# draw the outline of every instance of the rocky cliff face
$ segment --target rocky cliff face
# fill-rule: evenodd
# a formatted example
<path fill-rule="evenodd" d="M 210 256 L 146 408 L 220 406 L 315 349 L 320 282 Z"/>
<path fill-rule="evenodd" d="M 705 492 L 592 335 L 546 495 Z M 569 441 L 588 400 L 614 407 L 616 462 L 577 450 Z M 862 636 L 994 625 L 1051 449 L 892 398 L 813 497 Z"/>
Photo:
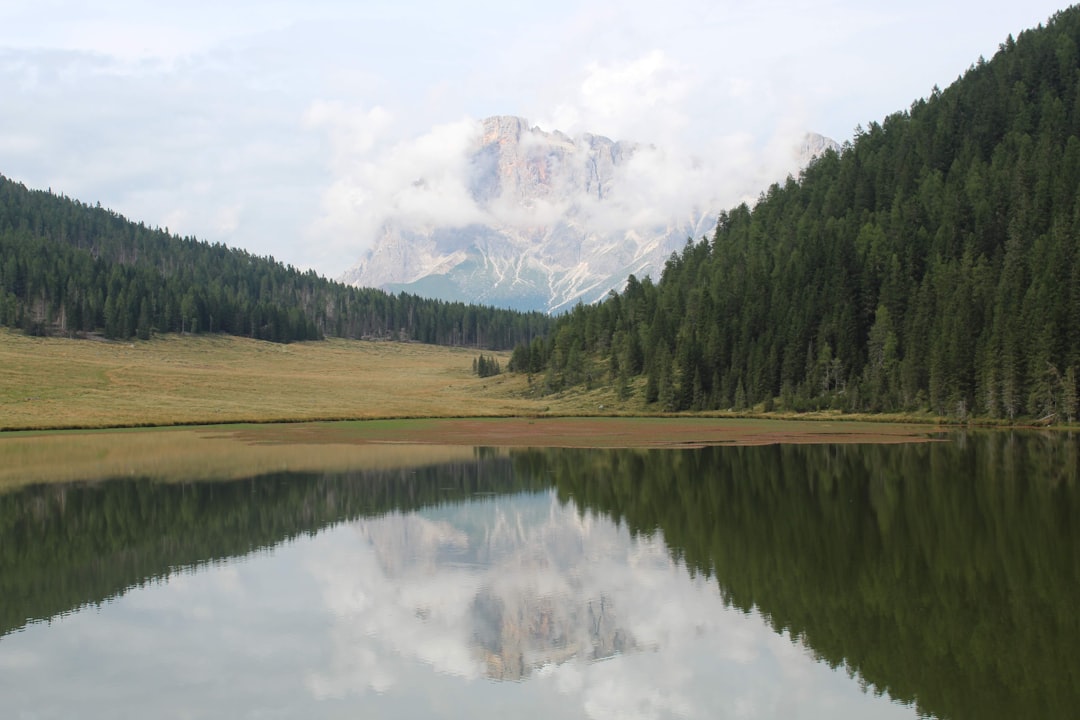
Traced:
<path fill-rule="evenodd" d="M 643 199 L 629 190 L 644 167 L 634 167 L 635 159 L 658 150 L 587 134 L 572 139 L 561 132 L 545 132 L 516 117 L 500 116 L 484 120 L 468 159 L 468 192 L 484 220 L 457 227 L 409 227 L 400 221 L 386 221 L 370 250 L 340 279 L 347 283 L 440 298 L 547 312 L 561 312 L 579 301 L 592 302 L 604 297 L 612 289 L 620 290 L 629 274 L 658 278 L 665 259 L 688 240 L 711 234 L 719 208 L 688 207 L 666 218 L 642 211 Z M 832 143 L 819 136 L 809 136 L 797 151 L 801 165 Z M 414 181 L 421 188 L 425 178 Z"/>

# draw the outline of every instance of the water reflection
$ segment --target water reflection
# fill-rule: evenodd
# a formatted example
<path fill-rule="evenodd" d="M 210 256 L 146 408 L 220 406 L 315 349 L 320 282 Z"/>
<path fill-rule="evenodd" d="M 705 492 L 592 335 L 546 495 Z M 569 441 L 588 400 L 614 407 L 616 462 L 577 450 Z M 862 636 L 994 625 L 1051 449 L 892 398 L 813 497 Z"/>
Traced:
<path fill-rule="evenodd" d="M 342 619 L 349 642 L 342 655 L 352 655 L 351 646 L 362 637 L 379 637 L 383 649 L 404 648 L 442 672 L 468 678 L 483 676 L 496 680 L 518 681 L 573 659 L 594 661 L 645 648 L 624 615 L 625 598 L 619 597 L 646 567 L 671 572 L 671 563 L 661 545 L 635 541 L 608 521 L 578 515 L 572 506 L 562 505 L 549 494 L 472 502 L 433 514 L 390 515 L 355 526 L 360 551 L 348 559 L 328 556 L 312 571 L 324 587 L 327 605 Z M 357 572 L 340 572 L 340 566 L 355 563 Z"/>
<path fill-rule="evenodd" d="M 815 661 L 803 644 L 773 632 L 758 616 L 726 608 L 714 584 L 671 558 L 660 538 L 636 537 L 609 519 L 559 501 L 554 492 L 515 495 L 360 521 L 318 537 L 307 567 L 333 620 L 328 633 L 330 651 L 327 664 L 314 666 L 304 676 L 305 686 L 319 702 L 356 702 L 394 714 L 419 697 L 436 705 L 442 693 L 457 699 L 432 711 L 441 716 L 491 716 L 496 708 L 509 706 L 516 717 L 656 718 L 661 717 L 915 717 L 915 711 L 863 693 L 857 683 Z"/>
<path fill-rule="evenodd" d="M 987 434 L 941 444 L 879 447 L 783 446 L 668 452 L 536 450 L 408 469 L 268 476 L 240 482 L 169 485 L 129 480 L 32 489 L 0 496 L 0 697 L 19 717 L 219 716 L 401 717 L 511 714 L 520 717 L 1070 717 L 1080 697 L 1080 665 L 1072 659 L 1080 634 L 1075 603 L 1080 594 L 1080 493 L 1077 489 L 1077 445 L 1071 437 Z"/>

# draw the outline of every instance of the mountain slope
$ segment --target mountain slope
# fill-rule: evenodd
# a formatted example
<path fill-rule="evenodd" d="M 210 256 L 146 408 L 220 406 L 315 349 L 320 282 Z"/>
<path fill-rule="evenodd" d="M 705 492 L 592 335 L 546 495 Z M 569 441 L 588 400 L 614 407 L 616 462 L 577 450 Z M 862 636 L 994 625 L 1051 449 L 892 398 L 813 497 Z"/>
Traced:
<path fill-rule="evenodd" d="M 42 191 L 33 191 L 0 175 L 0 325 L 19 327 L 30 333 L 78 335 L 98 331 L 111 338 L 148 337 L 157 332 L 216 332 L 282 342 L 317 339 L 325 336 L 391 338 L 441 344 L 504 348 L 545 333 L 551 320 L 540 314 L 526 314 L 361 288 L 352 288 L 247 252 L 180 237 L 130 221 L 113 212 Z"/>
<path fill-rule="evenodd" d="M 550 312 L 561 312 L 579 301 L 592 302 L 623 286 L 628 275 L 656 275 L 671 252 L 715 229 L 716 209 L 681 203 L 677 211 L 655 206 L 649 183 L 657 168 L 669 161 L 658 148 L 626 144 L 591 134 L 573 138 L 559 132 L 547 133 L 519 118 L 502 116 L 485 119 L 468 158 L 468 194 L 476 205 L 479 221 L 459 226 L 411 226 L 399 219 L 387 221 L 371 250 L 341 278 L 344 282 L 396 291 L 405 290 L 428 296 Z M 819 136 L 808 136 L 801 149 L 793 149 L 792 168 L 798 152 L 817 154 L 836 144 Z"/>
<path fill-rule="evenodd" d="M 603 357 L 613 382 L 625 392 L 635 375 L 645 375 L 645 398 L 669 409 L 773 407 L 777 402 L 786 409 L 838 408 L 861 411 L 927 410 L 956 416 L 1033 417 L 1048 421 L 1076 418 L 1080 353 L 1080 100 L 1080 7 L 1057 13 L 1047 25 L 1007 39 L 991 61 L 978 60 L 956 83 L 869 127 L 839 153 L 826 153 L 796 180 L 772 187 L 752 210 L 744 205 L 722 214 L 713 240 L 689 247 L 666 265 L 660 283 L 631 283 L 623 295 L 560 321 L 553 343 L 518 348 L 512 367 L 547 371 L 546 387 L 557 389 L 581 378 L 580 357 Z"/>

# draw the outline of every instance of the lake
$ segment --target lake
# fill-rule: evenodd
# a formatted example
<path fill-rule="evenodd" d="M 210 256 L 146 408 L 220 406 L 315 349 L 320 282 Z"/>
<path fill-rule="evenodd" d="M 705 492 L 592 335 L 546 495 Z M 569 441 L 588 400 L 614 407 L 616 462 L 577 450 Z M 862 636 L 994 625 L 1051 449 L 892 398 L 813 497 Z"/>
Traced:
<path fill-rule="evenodd" d="M 0 494 L 0 704 L 5 718 L 353 718 L 357 717 L 672 718 L 1073 718 L 1080 706 L 1080 438 L 1062 433 L 970 432 L 938 442 L 885 445 L 779 445 L 682 450 L 470 449 L 445 460 L 409 446 L 416 460 L 318 472 L 264 471 L 229 481 L 166 482 L 134 477 L 20 487 Z"/>

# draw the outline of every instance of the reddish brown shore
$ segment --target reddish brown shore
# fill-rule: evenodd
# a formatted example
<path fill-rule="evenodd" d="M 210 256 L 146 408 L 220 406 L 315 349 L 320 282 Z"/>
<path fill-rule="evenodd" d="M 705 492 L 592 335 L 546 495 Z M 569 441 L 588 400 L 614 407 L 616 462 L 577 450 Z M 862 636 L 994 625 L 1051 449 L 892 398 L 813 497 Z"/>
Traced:
<path fill-rule="evenodd" d="M 721 445 L 745 445 L 829 443 L 892 443 L 923 442 L 944 437 L 939 426 L 843 421 L 709 418 L 693 417 L 647 418 L 603 417 L 591 418 L 514 418 L 427 419 L 328 423 L 309 423 L 250 426 L 234 429 L 222 428 L 222 432 L 236 439 L 252 443 L 317 444 L 352 444 L 397 443 L 507 447 L 688 448 Z"/>

